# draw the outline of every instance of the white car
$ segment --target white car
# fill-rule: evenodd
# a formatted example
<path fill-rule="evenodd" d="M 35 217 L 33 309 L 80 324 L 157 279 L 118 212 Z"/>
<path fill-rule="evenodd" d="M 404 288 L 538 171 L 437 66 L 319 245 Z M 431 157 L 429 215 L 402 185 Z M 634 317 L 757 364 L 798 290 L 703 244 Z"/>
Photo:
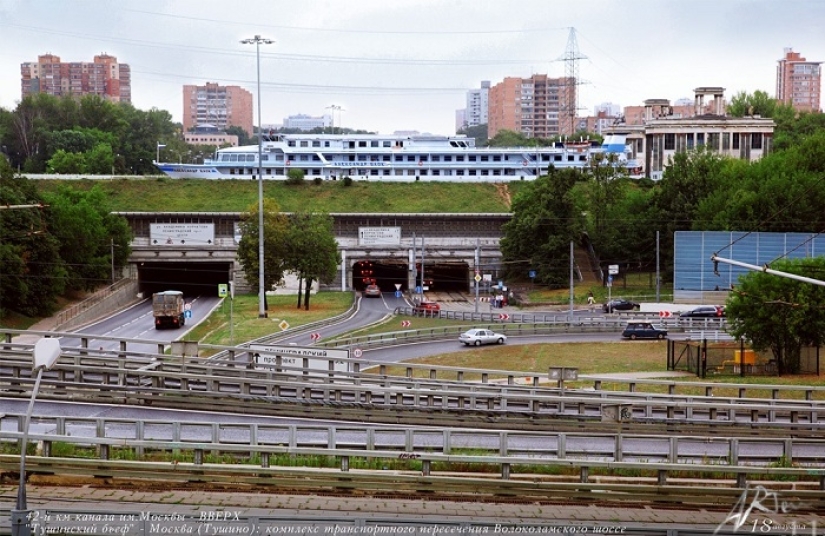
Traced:
<path fill-rule="evenodd" d="M 475 329 L 471 329 L 463 333 L 459 337 L 459 341 L 466 345 L 473 345 L 478 346 L 484 344 L 504 344 L 507 338 L 505 335 L 494 332 L 490 330 L 477 328 Z"/>

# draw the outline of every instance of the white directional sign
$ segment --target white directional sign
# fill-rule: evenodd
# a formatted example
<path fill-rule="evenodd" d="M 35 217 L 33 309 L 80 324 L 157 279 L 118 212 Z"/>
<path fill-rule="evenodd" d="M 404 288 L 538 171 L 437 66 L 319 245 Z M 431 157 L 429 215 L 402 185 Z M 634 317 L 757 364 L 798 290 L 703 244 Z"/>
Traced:
<path fill-rule="evenodd" d="M 401 227 L 359 227 L 358 234 L 358 244 L 363 246 L 366 245 L 400 245 L 401 241 Z"/>
<path fill-rule="evenodd" d="M 281 367 L 303 367 L 305 357 L 307 361 L 307 367 L 313 370 L 328 371 L 331 359 L 333 363 L 333 370 L 339 372 L 348 372 L 348 362 L 342 360 L 350 357 L 350 350 L 342 350 L 311 347 L 250 344 L 249 348 L 253 353 L 254 360 L 257 368 L 271 369 L 277 367 L 279 356 Z"/>
<path fill-rule="evenodd" d="M 608 273 L 611 275 L 615 275 L 619 274 L 619 265 L 615 264 L 613 264 L 608 267 L 609 268 Z"/>

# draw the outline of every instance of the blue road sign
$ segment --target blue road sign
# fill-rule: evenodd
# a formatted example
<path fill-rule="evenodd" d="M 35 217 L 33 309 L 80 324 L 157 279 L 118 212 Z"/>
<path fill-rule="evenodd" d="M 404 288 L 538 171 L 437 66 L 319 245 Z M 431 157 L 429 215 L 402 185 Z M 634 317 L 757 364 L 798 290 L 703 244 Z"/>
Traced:
<path fill-rule="evenodd" d="M 401 298 L 402 296 L 402 292 L 400 290 L 396 290 L 395 295 L 396 298 Z"/>
<path fill-rule="evenodd" d="M 183 312 L 185 313 L 184 314 L 185 318 L 192 318 L 192 312 L 191 310 L 187 310 Z"/>
<path fill-rule="evenodd" d="M 529 277 L 532 279 L 534 279 L 536 276 L 536 271 L 534 270 L 530 270 L 528 273 Z"/>

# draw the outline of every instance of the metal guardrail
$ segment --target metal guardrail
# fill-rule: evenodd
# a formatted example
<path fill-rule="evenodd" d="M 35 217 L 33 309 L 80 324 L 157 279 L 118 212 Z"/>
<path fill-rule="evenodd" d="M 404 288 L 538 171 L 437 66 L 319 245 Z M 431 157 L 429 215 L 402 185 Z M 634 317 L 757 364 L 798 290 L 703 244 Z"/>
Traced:
<path fill-rule="evenodd" d="M 434 453 L 423 450 L 408 454 L 381 450 L 369 451 L 340 448 L 301 448 L 239 444 L 188 443 L 132 440 L 126 444 L 129 448 L 140 447 L 173 454 L 180 460 L 182 449 L 191 452 L 194 461 L 165 462 L 37 456 L 26 457 L 29 471 L 65 475 L 85 475 L 100 478 L 145 478 L 160 481 L 266 485 L 291 488 L 320 489 L 344 485 L 364 491 L 396 491 L 452 493 L 470 493 L 477 497 L 486 495 L 531 497 L 547 499 L 592 497 L 589 492 L 600 491 L 602 500 L 626 501 L 655 500 L 688 504 L 733 504 L 750 480 L 794 481 L 788 500 L 797 500 L 816 509 L 825 509 L 825 469 L 802 467 L 769 467 L 763 466 L 602 461 L 573 459 L 539 460 L 531 456 L 488 456 Z M 271 466 L 273 455 L 331 458 L 340 465 L 336 468 Z M 412 456 L 410 470 L 351 469 L 351 464 L 360 459 L 405 460 Z M 648 471 L 649 477 L 621 483 L 590 480 L 591 470 L 621 475 Z M 205 463 L 205 454 L 217 451 L 223 455 L 232 454 L 254 462 Z M 544 478 L 534 470 L 549 466 L 572 474 L 566 479 Z M 0 471 L 14 471 L 19 465 L 19 455 L 0 455 Z M 84 439 L 101 447 L 100 452 L 110 453 L 110 440 Z M 531 469 L 522 479 L 511 471 L 515 467 Z M 473 467 L 476 471 L 461 473 L 456 467 Z M 78 442 L 78 438 L 51 436 L 56 439 Z M 479 472 L 483 467 L 495 468 L 495 472 Z M 29 439 L 42 441 L 42 436 L 34 434 Z"/>
<path fill-rule="evenodd" d="M 120 356 L 116 359 L 78 354 L 70 358 L 64 357 L 43 380 L 39 398 L 84 400 L 100 402 L 146 404 L 187 409 L 208 406 L 218 411 L 270 414 L 275 407 L 281 415 L 305 416 L 307 411 L 319 418 L 360 418 L 367 409 L 374 421 L 404 418 L 408 424 L 438 422 L 455 426 L 498 427 L 506 426 L 524 429 L 560 429 L 564 427 L 599 426 L 605 406 L 625 406 L 629 412 L 623 427 L 675 426 L 714 429 L 718 434 L 740 429 L 761 434 L 820 433 L 825 423 L 820 423 L 818 417 L 825 408 L 825 403 L 811 400 L 776 400 L 657 395 L 538 387 L 533 385 L 507 385 L 466 381 L 460 382 L 358 373 L 336 373 L 285 366 L 271 370 L 255 370 L 229 363 L 208 362 L 201 359 L 160 357 L 156 359 Z M 4 375 L 0 377 L 0 389 L 8 396 L 26 396 L 32 385 L 30 357 L 18 360 L 3 359 Z"/>
<path fill-rule="evenodd" d="M 567 315 L 552 313 L 507 313 L 509 319 L 505 320 L 498 319 L 501 313 L 478 313 L 462 311 L 439 311 L 422 315 L 429 317 L 474 322 L 463 326 L 448 326 L 423 329 L 394 331 L 368 335 L 353 335 L 334 338 L 317 344 L 326 347 L 350 347 L 354 346 L 374 348 L 395 344 L 438 340 L 457 339 L 462 332 L 473 327 L 485 328 L 510 336 L 543 335 L 554 335 L 566 333 L 584 333 L 621 332 L 627 324 L 628 318 L 638 317 L 639 313 L 626 316 L 622 315 L 600 316 L 575 316 L 572 322 Z M 720 330 L 724 328 L 724 323 L 713 319 L 660 319 L 656 323 L 673 332 L 685 332 L 687 338 L 694 338 L 700 335 L 715 340 L 722 338 L 729 339 L 727 335 L 720 335 Z M 423 316 L 410 308 L 396 308 L 395 315 Z"/>
<path fill-rule="evenodd" d="M 783 464 L 788 466 L 825 468 L 825 438 L 763 438 L 643 434 L 621 432 L 528 432 L 476 429 L 445 429 L 411 426 L 328 425 L 241 423 L 226 423 L 149 419 L 50 416 L 36 418 L 31 425 L 32 438 L 42 441 L 44 456 L 51 456 L 51 444 L 55 442 L 129 448 L 142 455 L 145 445 L 154 441 L 175 443 L 186 449 L 189 443 L 209 443 L 213 452 L 248 443 L 253 458 L 257 447 L 321 448 L 361 450 L 366 457 L 373 451 L 395 451 L 416 459 L 420 450 L 445 454 L 468 451 L 480 456 L 529 456 L 539 464 L 569 459 L 580 460 L 664 462 L 678 464 L 712 463 L 719 468 L 742 465 L 763 466 Z M 5 414 L 0 419 L 0 440 L 10 440 L 24 429 L 24 414 Z M 101 458 L 109 457 L 101 451 Z"/>
<path fill-rule="evenodd" d="M 126 339 L 119 337 L 80 335 L 68 332 L 1 329 L 0 336 L 5 342 L 0 344 L 0 351 L 15 352 L 19 355 L 21 365 L 24 369 L 27 362 L 30 367 L 33 343 L 15 341 L 15 337 L 64 337 L 81 340 L 78 348 L 65 348 L 64 355 L 95 356 L 131 363 L 142 358 L 155 365 L 166 363 L 187 363 L 204 364 L 202 359 L 163 354 L 169 342 L 150 339 Z M 584 381 L 592 381 L 596 390 L 602 390 L 604 384 L 610 384 L 612 389 L 623 388 L 634 393 L 639 387 L 665 388 L 669 395 L 676 395 L 687 389 L 702 388 L 706 397 L 717 396 L 720 390 L 731 389 L 738 391 L 740 400 L 750 391 L 769 391 L 773 400 L 795 397 L 797 392 L 803 392 L 806 400 L 812 400 L 817 396 L 825 396 L 825 386 L 706 382 L 682 382 L 670 379 L 652 379 L 630 378 L 596 374 L 579 376 L 579 385 Z M 533 386 L 538 387 L 540 380 L 548 375 L 547 371 L 521 371 L 480 369 L 408 363 L 400 364 L 390 364 L 363 359 L 351 360 L 361 371 L 374 366 L 373 373 L 386 377 L 388 367 L 403 367 L 411 377 L 413 371 L 424 371 L 429 378 L 450 376 L 460 383 L 465 378 L 477 377 L 481 383 L 493 382 L 498 378 L 510 385 L 516 384 L 516 379 L 528 377 Z M 385 335 L 385 340 L 428 340 L 432 337 L 443 337 L 456 335 L 455 331 L 444 332 L 445 327 L 425 330 L 414 330 Z M 199 345 L 202 347 L 224 353 L 226 357 L 238 358 L 247 352 L 246 348 L 215 345 Z M 89 347 L 90 339 L 109 340 L 119 343 L 120 351 L 108 353 Z M 157 345 L 157 353 L 133 352 L 127 349 L 134 344 L 145 346 Z M 234 363 L 243 367 L 244 363 Z M 18 372 L 25 376 L 25 372 Z"/>

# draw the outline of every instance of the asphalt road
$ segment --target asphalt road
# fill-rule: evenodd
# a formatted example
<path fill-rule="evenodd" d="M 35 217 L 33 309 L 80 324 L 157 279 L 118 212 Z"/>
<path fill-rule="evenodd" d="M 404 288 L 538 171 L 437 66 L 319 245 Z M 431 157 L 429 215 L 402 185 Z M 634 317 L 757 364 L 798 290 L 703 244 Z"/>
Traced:
<path fill-rule="evenodd" d="M 76 331 L 76 333 L 89 337 L 89 347 L 109 351 L 118 350 L 120 345 L 115 341 L 91 338 L 92 336 L 121 337 L 119 338 L 153 340 L 170 343 L 181 338 L 199 322 L 207 318 L 221 303 L 221 299 L 215 296 L 187 296 L 186 301 L 191 311 L 191 318 L 187 319 L 183 329 L 155 329 L 151 300 L 147 299 L 135 305 Z M 153 353 L 157 353 L 157 344 L 129 344 L 129 351 Z M 67 338 L 61 338 L 61 346 L 80 346 L 80 338 Z"/>

